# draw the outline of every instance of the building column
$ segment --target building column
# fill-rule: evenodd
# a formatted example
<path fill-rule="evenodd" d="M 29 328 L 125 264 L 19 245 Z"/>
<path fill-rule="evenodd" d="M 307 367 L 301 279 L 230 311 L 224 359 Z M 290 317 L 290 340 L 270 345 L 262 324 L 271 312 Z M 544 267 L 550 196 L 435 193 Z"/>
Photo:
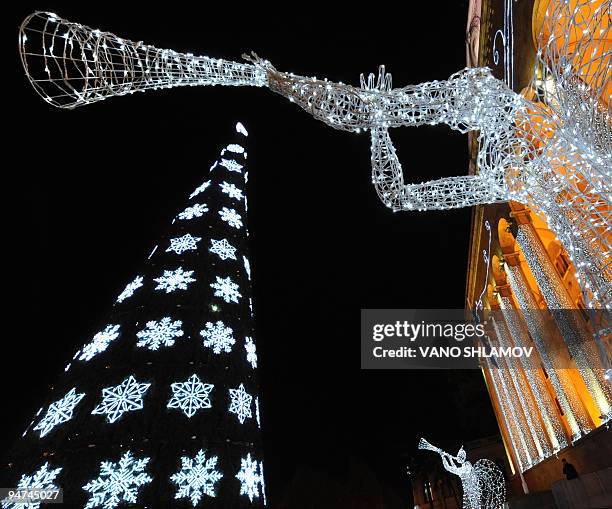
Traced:
<path fill-rule="evenodd" d="M 491 399 L 496 401 L 499 412 L 500 427 L 507 432 L 512 452 L 511 459 L 519 472 L 526 469 L 527 461 L 527 457 L 525 449 L 523 445 L 524 440 L 520 437 L 520 432 L 514 420 L 502 387 L 502 383 L 499 371 L 499 367 L 492 364 L 489 359 L 485 359 L 486 371 L 488 375 L 487 380 L 490 380 L 490 393 Z"/>
<path fill-rule="evenodd" d="M 612 390 L 604 375 L 599 356 L 592 336 L 581 322 L 576 311 L 573 311 L 576 307 L 570 299 L 558 273 L 553 266 L 541 241 L 534 231 L 532 223 L 523 223 L 518 226 L 518 234 L 516 239 L 536 280 L 541 292 L 583 379 L 600 413 L 599 420 L 606 421 L 612 418 Z"/>
<path fill-rule="evenodd" d="M 506 266 L 506 274 L 513 294 L 524 316 L 529 333 L 535 344 L 543 366 L 548 376 L 571 433 L 571 440 L 575 441 L 584 434 L 592 430 L 592 423 L 580 400 L 577 396 L 572 382 L 565 369 L 556 369 L 548 353 L 547 344 L 544 339 L 548 328 L 542 316 L 545 310 L 540 310 L 529 288 L 528 284 L 518 261 L 518 254 L 505 254 Z"/>
<path fill-rule="evenodd" d="M 521 368 L 528 385 L 524 389 L 527 394 L 530 390 L 536 404 L 534 410 L 534 416 L 540 416 L 542 426 L 537 429 L 544 456 L 547 457 L 568 445 L 564 431 L 556 411 L 556 405 L 546 388 L 544 378 L 540 372 L 540 368 L 532 358 L 520 357 L 520 366 L 516 366 L 515 370 Z M 510 338 L 513 344 L 503 345 L 506 346 L 529 347 L 531 342 L 523 321 L 514 307 L 511 298 L 507 296 L 500 298 L 502 312 L 510 333 Z M 552 445 L 552 451 L 547 445 Z"/>
<path fill-rule="evenodd" d="M 530 454 L 530 466 L 537 464 L 549 454 L 547 439 L 539 423 L 537 410 L 533 402 L 530 391 L 526 390 L 528 383 L 523 377 L 522 369 L 518 369 L 504 358 L 499 357 L 497 361 L 500 368 L 503 382 L 508 388 L 508 395 L 513 399 L 515 410 L 515 415 L 522 420 L 522 424 L 529 438 L 527 442 Z M 492 317 L 493 326 L 500 347 L 511 347 L 510 334 L 505 323 Z"/>

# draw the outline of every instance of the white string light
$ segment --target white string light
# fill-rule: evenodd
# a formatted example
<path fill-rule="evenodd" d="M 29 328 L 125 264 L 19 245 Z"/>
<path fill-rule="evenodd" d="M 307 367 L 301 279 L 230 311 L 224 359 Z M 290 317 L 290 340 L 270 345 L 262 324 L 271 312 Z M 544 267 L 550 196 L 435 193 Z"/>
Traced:
<path fill-rule="evenodd" d="M 463 492 L 463 509 L 503 509 L 506 494 L 505 487 L 505 482 L 503 474 L 497 465 L 488 459 L 481 459 L 473 464 L 468 460 L 465 450 L 461 447 L 457 455 L 453 456 L 421 438 L 418 445 L 419 449 L 437 452 L 441 457 L 444 468 L 448 471 L 456 475 L 461 479 Z"/>
<path fill-rule="evenodd" d="M 511 200 L 521 202 L 545 218 L 574 261 L 588 307 L 612 307 L 609 232 L 612 154 L 611 111 L 601 106 L 611 56 L 601 47 L 610 36 L 610 24 L 601 23 L 595 31 L 592 22 L 605 16 L 605 2 L 594 8 L 585 0 L 559 0 L 547 12 L 539 42 L 532 88 L 541 93 L 541 101 L 535 102 L 519 95 L 485 68 L 464 69 L 447 79 L 392 89 L 392 79 L 382 66 L 378 75 L 362 76 L 360 87 L 281 72 L 253 53 L 249 64 L 179 53 L 132 41 L 61 19 L 52 13 L 37 12 L 27 17 L 20 27 L 20 51 L 27 76 L 38 93 L 51 104 L 69 109 L 107 98 L 152 89 L 191 85 L 265 86 L 282 95 L 333 128 L 354 132 L 371 131 L 372 180 L 382 201 L 393 210 L 438 210 Z M 389 135 L 388 128 L 441 123 L 461 132 L 479 131 L 478 175 L 446 178 L 415 184 L 404 184 L 402 168 Z M 576 55 L 591 55 L 591 61 L 581 61 L 576 70 Z M 226 150 L 244 150 L 238 145 L 229 145 Z M 575 42 L 572 33 L 584 34 Z M 565 22 L 568 30 L 556 29 Z M 588 77 L 580 75 L 587 68 Z"/>

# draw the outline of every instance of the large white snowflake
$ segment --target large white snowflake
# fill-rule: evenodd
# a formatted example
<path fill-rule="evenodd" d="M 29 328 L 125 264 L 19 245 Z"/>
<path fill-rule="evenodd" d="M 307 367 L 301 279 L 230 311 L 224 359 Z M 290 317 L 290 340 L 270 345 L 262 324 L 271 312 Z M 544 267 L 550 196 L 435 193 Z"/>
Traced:
<path fill-rule="evenodd" d="M 231 259 L 236 260 L 236 248 L 231 245 L 226 239 L 216 240 L 211 238 L 211 247 L 209 250 L 210 252 L 218 255 L 222 260 Z"/>
<path fill-rule="evenodd" d="M 235 209 L 231 208 L 224 207 L 218 212 L 222 220 L 226 222 L 231 226 L 238 229 L 243 226 L 242 219 Z"/>
<path fill-rule="evenodd" d="M 150 321 L 146 323 L 146 329 L 139 331 L 136 335 L 139 339 L 137 346 L 142 347 L 146 347 L 150 350 L 157 350 L 161 345 L 166 346 L 172 346 L 175 342 L 174 338 L 185 335 L 181 328 L 182 324 L 181 320 L 172 321 L 171 317 L 165 317 L 158 321 Z"/>
<path fill-rule="evenodd" d="M 143 409 L 143 402 L 142 398 L 151 384 L 147 383 L 139 384 L 132 375 L 118 385 L 113 387 L 104 388 L 102 392 L 102 401 L 92 412 L 92 414 L 105 414 L 109 423 L 113 423 L 122 416 L 125 412 Z"/>
<path fill-rule="evenodd" d="M 259 465 L 257 460 L 252 459 L 250 453 L 248 453 L 246 458 L 241 458 L 241 468 L 236 477 L 241 482 L 240 494 L 248 496 L 251 502 L 260 496 L 259 487 L 263 482 L 263 477 L 259 471 Z"/>
<path fill-rule="evenodd" d="M 36 472 L 31 475 L 22 475 L 16 487 L 16 491 L 27 490 L 59 490 L 58 486 L 54 482 L 57 475 L 61 472 L 62 468 L 53 469 L 49 470 L 49 463 L 47 462 L 40 467 Z M 5 499 L 2 503 L 2 509 L 39 509 L 41 504 L 37 501 L 33 500 L 30 502 L 10 502 Z"/>
<path fill-rule="evenodd" d="M 214 387 L 214 384 L 203 383 L 197 375 L 193 374 L 186 382 L 178 383 L 172 383 L 171 387 L 173 395 L 166 407 L 179 409 L 183 411 L 187 417 L 193 416 L 197 410 L 204 408 L 211 408 L 211 403 L 209 395 Z"/>
<path fill-rule="evenodd" d="M 259 474 L 261 487 L 263 502 L 264 506 L 267 506 L 266 492 L 265 485 L 265 480 L 263 462 L 261 461 L 259 462 L 260 472 Z"/>
<path fill-rule="evenodd" d="M 200 186 L 193 191 L 189 197 L 190 200 L 205 190 L 211 185 L 211 181 L 209 180 L 200 185 Z"/>
<path fill-rule="evenodd" d="M 118 303 L 122 303 L 126 299 L 132 296 L 135 290 L 143 286 L 143 277 L 138 274 L 134 280 L 127 285 L 118 297 L 117 300 Z"/>
<path fill-rule="evenodd" d="M 73 416 L 74 407 L 82 400 L 85 395 L 85 393 L 76 394 L 76 389 L 72 388 L 63 398 L 50 404 L 48 409 L 45 415 L 37 425 L 32 429 L 36 430 L 40 430 L 40 437 L 44 437 L 46 435 L 57 425 L 70 420 Z"/>
<path fill-rule="evenodd" d="M 218 459 L 215 455 L 207 459 L 204 450 L 200 450 L 194 458 L 184 457 L 181 458 L 182 465 L 180 470 L 169 478 L 177 485 L 177 492 L 174 499 L 185 498 L 189 498 L 195 508 L 203 495 L 214 497 L 216 496 L 215 485 L 223 476 L 221 472 L 217 470 L 217 463 Z"/>
<path fill-rule="evenodd" d="M 252 417 L 251 405 L 253 397 L 245 391 L 244 385 L 242 384 L 236 389 L 229 389 L 230 399 L 230 403 L 229 412 L 236 414 L 241 424 L 244 423 L 245 419 Z"/>
<path fill-rule="evenodd" d="M 241 169 L 244 167 L 238 163 L 234 160 L 222 159 L 220 163 L 221 166 L 223 166 L 230 171 L 241 173 L 242 173 Z"/>
<path fill-rule="evenodd" d="M 243 261 L 246 273 L 249 280 L 251 280 L 251 270 L 250 263 L 247 257 L 245 256 L 243 256 Z"/>
<path fill-rule="evenodd" d="M 244 153 L 244 149 L 241 145 L 235 144 L 231 144 L 226 147 L 226 150 L 231 152 L 238 153 Z"/>
<path fill-rule="evenodd" d="M 207 327 L 199 332 L 204 337 L 203 344 L 206 347 L 212 348 L 215 354 L 219 354 L 223 351 L 227 353 L 231 352 L 232 347 L 235 343 L 235 340 L 233 336 L 233 329 L 227 326 L 221 321 L 217 321 L 215 324 L 208 322 L 204 326 Z"/>
<path fill-rule="evenodd" d="M 186 290 L 189 283 L 196 281 L 196 279 L 192 278 L 194 271 L 184 271 L 182 267 L 180 267 L 175 270 L 165 270 L 163 275 L 154 279 L 158 284 L 155 289 L 158 290 L 165 290 L 167 294 L 179 289 Z"/>
<path fill-rule="evenodd" d="M 206 204 L 195 204 L 194 206 L 188 207 L 182 212 L 178 214 L 178 218 L 182 220 L 190 220 L 196 217 L 202 217 L 204 213 L 209 210 Z"/>
<path fill-rule="evenodd" d="M 229 303 L 231 302 L 238 303 L 240 298 L 242 297 L 238 290 L 239 288 L 238 284 L 233 282 L 230 277 L 222 278 L 216 275 L 216 282 L 209 285 L 214 289 L 215 289 L 214 296 L 221 297 L 225 302 Z"/>
<path fill-rule="evenodd" d="M 88 361 L 91 360 L 94 356 L 106 350 L 110 343 L 119 336 L 120 325 L 111 324 L 106 326 L 106 328 L 94 335 L 91 342 L 83 347 L 81 351 L 77 352 L 78 360 Z"/>
<path fill-rule="evenodd" d="M 192 236 L 188 233 L 181 237 L 176 238 L 172 238 L 170 241 L 171 243 L 166 252 L 174 251 L 175 253 L 179 255 L 186 251 L 191 250 L 197 250 L 197 244 L 202 238 Z"/>
<path fill-rule="evenodd" d="M 103 509 L 115 509 L 121 502 L 136 503 L 140 487 L 151 482 L 154 479 L 145 472 L 145 468 L 151 458 L 135 459 L 129 450 L 116 463 L 104 460 L 101 464 L 99 477 L 85 484 L 82 488 L 91 495 L 84 509 L 103 507 Z"/>
<path fill-rule="evenodd" d="M 224 181 L 220 185 L 222 192 L 229 195 L 230 198 L 238 200 L 242 200 L 244 197 L 242 193 L 242 190 L 237 187 L 232 183 L 228 183 Z"/>
<path fill-rule="evenodd" d="M 257 359 L 256 346 L 251 337 L 245 337 L 245 349 L 247 353 L 247 362 L 249 362 L 253 368 L 257 368 Z"/>

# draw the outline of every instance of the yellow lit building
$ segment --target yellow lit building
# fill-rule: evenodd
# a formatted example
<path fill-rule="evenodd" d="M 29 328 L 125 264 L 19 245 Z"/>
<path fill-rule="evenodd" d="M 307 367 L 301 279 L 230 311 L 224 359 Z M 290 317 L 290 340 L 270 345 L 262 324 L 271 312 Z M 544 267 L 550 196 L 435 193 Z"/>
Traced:
<path fill-rule="evenodd" d="M 512 202 L 475 207 L 473 211 L 465 307 L 486 322 L 493 346 L 533 346 L 538 356 L 531 364 L 507 365 L 485 362 L 482 367 L 513 475 L 514 493 L 550 490 L 554 482 L 563 478 L 560 458 L 567 458 L 582 473 L 597 472 L 612 467 L 612 432 L 608 430 L 612 409 L 612 388 L 609 379 L 612 355 L 608 317 L 604 312 L 593 312 L 585 307 L 583 293 L 570 257 L 542 219 L 523 205 Z M 469 65 L 490 67 L 496 76 L 531 99 L 537 100 L 538 92 L 527 88 L 532 80 L 544 14 L 554 0 L 471 0 L 468 20 L 467 53 Z M 612 92 L 612 71 L 609 71 L 600 101 L 608 109 Z M 609 66 L 612 44 L 611 40 L 602 42 L 604 64 Z M 593 31 L 612 21 L 605 17 L 594 22 Z M 474 162 L 477 150 L 472 137 L 470 147 Z M 578 72 L 582 78 L 581 55 L 576 56 Z M 605 235 L 610 236 L 610 223 L 601 226 Z M 542 132 L 547 126 L 543 121 L 541 126 L 532 126 Z M 584 70 L 584 83 L 589 83 L 588 70 Z M 479 169 L 473 164 L 469 171 L 474 174 Z M 602 3 L 606 0 L 592 0 L 590 4 Z M 574 3 L 586 0 L 569 0 Z"/>

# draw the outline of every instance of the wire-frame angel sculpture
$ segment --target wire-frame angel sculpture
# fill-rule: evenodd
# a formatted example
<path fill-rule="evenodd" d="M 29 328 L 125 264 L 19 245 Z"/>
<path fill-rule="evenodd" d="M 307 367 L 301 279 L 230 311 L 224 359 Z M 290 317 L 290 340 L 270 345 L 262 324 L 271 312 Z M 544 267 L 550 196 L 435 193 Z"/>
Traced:
<path fill-rule="evenodd" d="M 418 445 L 419 449 L 437 452 L 441 457 L 443 465 L 446 470 L 460 477 L 462 483 L 463 497 L 463 509 L 501 509 L 505 501 L 505 482 L 503 474 L 496 464 L 487 459 L 480 459 L 473 464 L 467 460 L 465 451 L 462 446 L 456 456 L 452 456 L 441 449 L 431 444 L 422 437 Z"/>
<path fill-rule="evenodd" d="M 214 85 L 266 87 L 296 103 L 317 119 L 338 130 L 370 133 L 372 181 L 381 200 L 394 211 L 447 209 L 512 200 L 525 204 L 545 219 L 573 260 L 588 308 L 612 308 L 612 267 L 610 262 L 612 169 L 612 115 L 610 111 L 612 81 L 610 4 L 603 0 L 541 0 L 549 4 L 542 21 L 533 81 L 527 96 L 516 93 L 484 68 L 464 69 L 447 79 L 393 89 L 391 77 L 382 66 L 378 75 L 362 76 L 360 87 L 281 72 L 254 54 L 244 63 L 180 53 L 128 40 L 61 19 L 53 13 L 36 12 L 25 19 L 20 30 L 20 50 L 25 71 L 37 92 L 51 104 L 65 109 L 90 104 L 110 97 L 161 88 Z M 388 131 L 392 128 L 442 123 L 461 132 L 478 131 L 478 174 L 438 179 L 416 184 L 405 184 L 403 171 Z"/>

